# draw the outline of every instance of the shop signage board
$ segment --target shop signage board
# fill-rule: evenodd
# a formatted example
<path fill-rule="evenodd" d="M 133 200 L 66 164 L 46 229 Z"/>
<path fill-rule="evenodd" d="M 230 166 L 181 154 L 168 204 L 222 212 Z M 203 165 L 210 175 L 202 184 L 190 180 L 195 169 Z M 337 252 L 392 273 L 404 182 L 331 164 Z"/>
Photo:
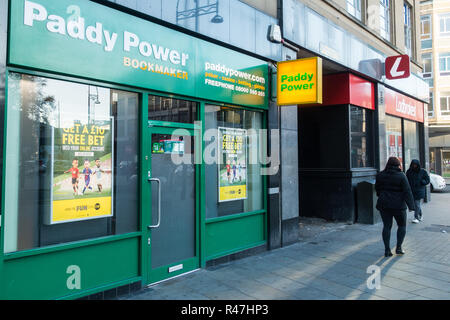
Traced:
<path fill-rule="evenodd" d="M 11 2 L 9 64 L 116 83 L 177 94 L 260 108 L 267 108 L 268 100 L 268 66 L 266 62 L 225 48 L 159 25 L 86 0 L 32 0 L 16 0 Z"/>
<path fill-rule="evenodd" d="M 277 105 L 283 105 L 312 104 L 322 104 L 322 59 L 318 57 L 308 58 L 295 60 L 278 62 L 277 69 Z"/>
<path fill-rule="evenodd" d="M 51 166 L 52 170 L 51 193 L 51 210 L 45 218 L 45 224 L 54 224 L 113 216 L 112 208 L 113 162 L 114 131 L 112 118 L 104 121 L 96 120 L 94 125 L 74 120 L 72 127 L 60 128 L 52 127 L 52 147 Z"/>
<path fill-rule="evenodd" d="M 385 88 L 385 97 L 386 113 L 397 116 L 407 119 L 419 122 L 424 122 L 424 103 L 394 91 L 388 88 Z"/>
<path fill-rule="evenodd" d="M 350 73 L 339 73 L 337 74 L 331 74 L 323 77 L 323 105 L 336 105 L 349 104 L 371 110 L 375 110 L 375 84 L 371 82 Z"/>
<path fill-rule="evenodd" d="M 387 57 L 385 61 L 385 74 L 387 79 L 392 80 L 406 78 L 410 77 L 410 57 L 407 55 L 400 55 L 396 56 Z"/>
<path fill-rule="evenodd" d="M 219 137 L 218 142 L 219 143 L 218 150 L 218 164 L 219 198 L 219 202 L 247 199 L 247 171 L 248 167 L 246 151 L 247 131 L 248 130 L 231 128 L 219 127 L 218 130 Z"/>

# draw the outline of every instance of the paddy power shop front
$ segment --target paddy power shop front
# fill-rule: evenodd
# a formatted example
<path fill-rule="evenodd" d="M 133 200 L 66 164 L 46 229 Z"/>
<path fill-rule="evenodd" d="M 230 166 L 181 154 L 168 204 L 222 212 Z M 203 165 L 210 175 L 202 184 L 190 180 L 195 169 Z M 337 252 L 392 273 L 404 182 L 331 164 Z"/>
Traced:
<path fill-rule="evenodd" d="M 1 226 L 0 299 L 72 299 L 136 283 L 144 286 L 206 266 L 206 262 L 245 250 L 265 245 L 267 228 L 266 181 L 262 174 L 263 162 L 257 160 L 265 146 L 258 133 L 266 127 L 266 111 L 268 107 L 268 66 L 266 62 L 108 7 L 89 1 L 9 0 L 8 47 L 3 163 Z"/>

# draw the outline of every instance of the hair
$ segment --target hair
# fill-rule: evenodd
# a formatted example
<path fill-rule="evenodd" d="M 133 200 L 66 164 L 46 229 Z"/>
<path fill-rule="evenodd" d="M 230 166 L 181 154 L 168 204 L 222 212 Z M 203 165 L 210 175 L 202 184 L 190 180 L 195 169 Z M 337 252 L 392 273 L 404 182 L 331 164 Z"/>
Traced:
<path fill-rule="evenodd" d="M 398 158 L 396 157 L 390 157 L 387 162 L 386 166 L 386 170 L 389 167 L 400 167 L 401 164 Z"/>

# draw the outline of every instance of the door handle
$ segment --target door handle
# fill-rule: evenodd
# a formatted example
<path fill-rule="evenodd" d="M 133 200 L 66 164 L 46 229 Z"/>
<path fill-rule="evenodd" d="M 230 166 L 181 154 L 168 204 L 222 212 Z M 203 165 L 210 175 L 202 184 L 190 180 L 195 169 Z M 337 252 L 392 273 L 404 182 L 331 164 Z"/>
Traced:
<path fill-rule="evenodd" d="M 160 179 L 156 178 L 148 178 L 148 182 L 156 181 L 158 184 L 158 221 L 156 225 L 150 225 L 149 224 L 148 229 L 154 228 L 158 228 L 160 226 L 161 218 L 161 183 Z"/>

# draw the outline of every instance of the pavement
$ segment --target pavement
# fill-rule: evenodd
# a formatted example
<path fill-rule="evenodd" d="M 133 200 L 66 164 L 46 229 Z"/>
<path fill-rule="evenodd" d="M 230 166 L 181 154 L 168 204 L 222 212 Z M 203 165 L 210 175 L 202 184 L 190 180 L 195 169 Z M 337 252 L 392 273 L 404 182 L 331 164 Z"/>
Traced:
<path fill-rule="evenodd" d="M 384 258 L 384 248 L 381 238 L 382 224 L 374 225 L 331 223 L 318 219 L 300 219 L 300 240 L 295 244 L 217 266 L 201 270 L 148 287 L 138 292 L 119 299 L 143 300 L 330 300 L 450 300 L 450 185 L 445 191 L 431 194 L 432 201 L 423 205 L 424 221 L 419 224 L 412 224 L 413 213 L 408 213 L 407 233 L 403 248 L 406 252 L 404 256 L 395 255 L 389 258 Z M 391 239 L 392 247 L 395 247 L 396 227 L 394 222 Z"/>

